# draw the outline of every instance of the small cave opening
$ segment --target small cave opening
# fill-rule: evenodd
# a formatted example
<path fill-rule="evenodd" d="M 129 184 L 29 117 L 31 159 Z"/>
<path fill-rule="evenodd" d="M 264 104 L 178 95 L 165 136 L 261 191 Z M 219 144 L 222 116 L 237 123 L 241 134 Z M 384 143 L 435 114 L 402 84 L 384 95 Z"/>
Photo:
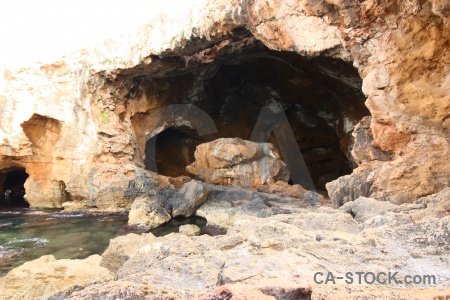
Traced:
<path fill-rule="evenodd" d="M 29 176 L 24 169 L 14 169 L 10 170 L 6 170 L 0 171 L 0 207 L 29 207 L 29 203 L 26 199 L 26 191 L 24 186 L 25 182 Z"/>
<path fill-rule="evenodd" d="M 179 127 L 171 127 L 164 130 L 155 136 L 151 138 L 146 142 L 144 163 L 147 169 L 158 173 L 162 175 L 171 177 L 188 176 L 192 178 L 195 176 L 186 171 L 186 167 L 195 160 L 194 155 L 196 148 L 199 144 L 204 143 L 204 139 L 201 138 L 195 130 L 193 130 L 186 126 L 181 126 Z"/>

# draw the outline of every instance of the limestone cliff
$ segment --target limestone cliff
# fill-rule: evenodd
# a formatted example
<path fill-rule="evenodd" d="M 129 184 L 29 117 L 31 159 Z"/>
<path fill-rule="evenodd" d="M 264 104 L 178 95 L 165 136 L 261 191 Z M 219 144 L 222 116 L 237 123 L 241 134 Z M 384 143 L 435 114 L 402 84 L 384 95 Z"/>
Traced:
<path fill-rule="evenodd" d="M 339 205 L 360 195 L 398 203 L 409 202 L 439 191 L 450 185 L 450 93 L 450 55 L 448 51 L 450 36 L 450 5 L 447 1 L 317 0 L 290 1 L 240 0 L 204 0 L 181 17 L 159 16 L 133 34 L 99 44 L 95 49 L 84 50 L 51 65 L 39 65 L 19 70 L 0 70 L 0 183 L 4 182 L 9 171 L 22 170 L 29 174 L 25 187 L 29 202 L 34 206 L 71 206 L 106 210 L 127 209 L 138 195 L 169 185 L 172 181 L 151 171 L 156 166 L 164 176 L 182 176 L 196 145 L 221 137 L 238 137 L 249 140 L 261 106 L 275 104 L 284 108 L 315 185 L 319 188 L 326 185 L 334 204 Z M 215 123 L 217 131 L 200 132 L 202 125 L 180 105 L 168 115 L 160 109 L 175 104 L 192 104 L 207 113 Z M 361 118 L 372 115 L 368 124 L 357 126 L 366 138 L 362 140 L 351 133 Z M 363 152 L 375 147 L 377 155 L 356 155 L 354 145 Z M 154 162 L 149 161 L 155 146 L 159 149 Z M 163 134 L 169 130 L 175 131 L 165 138 Z M 163 163 L 177 159 L 174 165 Z M 170 152 L 171 145 L 180 151 Z"/>

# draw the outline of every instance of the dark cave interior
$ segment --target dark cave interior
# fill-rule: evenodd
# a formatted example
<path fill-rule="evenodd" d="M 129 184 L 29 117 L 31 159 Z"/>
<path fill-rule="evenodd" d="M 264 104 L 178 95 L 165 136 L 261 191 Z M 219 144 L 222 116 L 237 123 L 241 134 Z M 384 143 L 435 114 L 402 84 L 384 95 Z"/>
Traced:
<path fill-rule="evenodd" d="M 29 207 L 29 204 L 24 197 L 26 193 L 24 186 L 25 182 L 29 176 L 24 169 L 11 169 L 7 170 L 2 170 L 2 173 L 0 173 L 0 206 L 17 207 Z"/>

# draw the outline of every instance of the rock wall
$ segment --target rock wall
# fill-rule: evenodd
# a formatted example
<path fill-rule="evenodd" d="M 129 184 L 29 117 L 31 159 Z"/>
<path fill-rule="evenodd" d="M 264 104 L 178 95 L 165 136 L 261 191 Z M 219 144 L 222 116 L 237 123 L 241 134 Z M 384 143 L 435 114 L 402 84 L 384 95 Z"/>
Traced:
<path fill-rule="evenodd" d="M 276 104 L 283 107 L 291 121 L 299 119 L 301 135 L 293 130 L 302 151 L 313 150 L 304 158 L 310 169 L 316 184 L 324 183 L 350 172 L 352 167 L 359 165 L 352 173 L 326 184 L 335 206 L 355 199 L 355 195 L 368 196 L 397 203 L 410 202 L 449 186 L 450 118 L 450 55 L 447 50 L 450 37 L 450 6 L 444 1 L 408 1 L 354 0 L 324 1 L 202 0 L 182 17 L 159 16 L 134 34 L 107 41 L 92 49 L 84 50 L 51 65 L 41 65 L 19 70 L 1 70 L 0 91 L 0 173 L 23 168 L 30 175 L 25 184 L 29 202 L 34 206 L 64 206 L 68 208 L 112 210 L 127 209 L 136 196 L 170 186 L 172 180 L 145 169 L 146 142 L 168 128 L 186 127 L 197 130 L 204 142 L 217 138 L 211 131 L 199 132 L 208 126 L 194 118 L 182 118 L 186 111 L 171 112 L 172 119 L 158 110 L 169 105 L 191 104 L 212 114 L 223 137 L 239 137 L 248 139 L 255 120 L 237 119 L 237 126 L 227 124 L 226 108 L 242 104 L 246 113 L 262 105 Z M 271 73 L 276 69 L 290 76 L 279 79 L 286 94 L 270 97 L 270 91 L 255 84 L 243 85 L 235 75 L 256 68 L 258 64 L 269 68 L 257 70 L 258 74 Z M 365 144 L 384 155 L 351 155 L 354 126 L 371 111 L 371 121 L 360 126 L 370 131 Z M 261 95 L 263 100 L 254 106 L 236 96 L 245 92 L 245 86 L 250 95 Z M 361 104 L 360 79 L 347 69 L 349 63 L 353 64 L 361 77 L 368 110 Z M 312 95 L 307 100 L 295 102 L 292 92 L 299 89 Z M 222 71 L 240 65 L 244 68 L 228 77 Z M 229 97 L 213 93 L 218 90 L 231 91 Z M 215 108 L 212 99 L 223 99 L 223 104 Z M 312 103 L 305 114 L 300 104 Z M 288 68 L 301 75 L 289 75 Z M 281 69 L 271 60 L 286 66 Z"/>

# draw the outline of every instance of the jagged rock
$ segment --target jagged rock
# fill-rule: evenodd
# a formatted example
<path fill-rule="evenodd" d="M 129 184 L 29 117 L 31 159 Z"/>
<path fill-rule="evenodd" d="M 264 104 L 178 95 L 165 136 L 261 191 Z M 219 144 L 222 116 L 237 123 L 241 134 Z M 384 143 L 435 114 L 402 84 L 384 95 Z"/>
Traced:
<path fill-rule="evenodd" d="M 370 197 L 371 193 L 372 186 L 372 182 L 369 180 L 369 176 L 371 176 L 376 168 L 377 168 L 378 164 L 371 163 L 373 164 L 369 165 L 362 166 L 354 170 L 354 172 L 350 175 L 343 176 L 333 181 L 326 184 L 326 187 L 333 204 L 335 207 L 339 207 L 346 203 L 354 200 L 360 197 Z"/>
<path fill-rule="evenodd" d="M 180 216 L 184 216 L 188 217 L 194 214 L 197 209 L 205 202 L 208 196 L 209 188 L 201 182 L 193 180 L 193 181 L 184 184 L 182 188 L 176 193 L 175 193 L 173 197 L 168 200 L 168 203 L 171 208 L 171 213 L 173 217 Z"/>
<path fill-rule="evenodd" d="M 163 202 L 166 200 L 162 196 L 159 195 L 155 196 L 143 196 L 136 198 L 132 205 L 129 213 L 129 217 L 128 224 L 132 226 L 139 226 L 146 227 L 150 229 L 155 228 L 167 222 L 171 219 L 171 215 L 167 209 L 167 204 Z"/>
<path fill-rule="evenodd" d="M 370 129 L 370 126 L 372 118 L 370 117 L 365 117 L 356 125 L 352 134 L 355 140 L 351 153 L 356 162 L 360 165 L 365 162 L 369 162 L 375 160 L 383 161 L 387 161 L 392 159 L 392 155 L 389 153 L 383 151 L 379 148 L 373 146 L 373 136 Z"/>
<path fill-rule="evenodd" d="M 179 227 L 179 233 L 188 236 L 195 236 L 200 235 L 201 231 L 200 227 L 199 227 L 196 225 L 191 224 L 187 224 Z"/>
<path fill-rule="evenodd" d="M 169 287 L 174 290 L 199 291 L 216 285 L 218 280 L 218 274 L 223 264 L 223 260 L 213 254 L 203 255 L 211 246 L 206 244 L 211 242 L 213 238 L 205 235 L 197 237 L 201 239 L 203 248 L 197 248 L 197 245 L 186 236 L 178 234 L 171 234 L 163 237 L 156 242 L 151 242 L 147 245 L 143 247 L 130 258 L 120 269 L 117 274 L 118 279 L 126 279 L 132 282 L 150 285 L 158 288 L 165 287 Z M 142 276 L 144 272 L 146 275 Z"/>
<path fill-rule="evenodd" d="M 135 253 L 143 247 L 155 239 L 154 235 L 150 233 L 141 234 L 141 235 L 131 233 L 124 236 L 120 236 L 110 240 L 108 248 L 103 252 L 101 261 L 100 266 L 104 267 L 111 271 L 111 272 L 116 273 L 121 266 Z"/>
<path fill-rule="evenodd" d="M 361 231 L 362 227 L 349 213 L 340 213 L 335 210 L 326 208 L 321 208 L 316 211 L 312 212 L 307 212 L 290 220 L 289 223 L 294 225 L 299 228 L 305 230 L 314 230 L 341 231 L 356 234 Z M 316 238 L 318 239 L 322 239 L 320 233 Z"/>
<path fill-rule="evenodd" d="M 78 289 L 94 284 L 114 280 L 113 274 L 106 268 L 99 266 L 101 258 L 99 255 L 94 255 L 82 260 L 72 260 L 66 259 L 56 260 L 53 255 L 47 255 L 32 261 L 27 262 L 11 271 L 5 276 L 0 278 L 0 299 L 7 299 L 16 300 L 23 299 L 34 299 L 63 298 Z"/>
<path fill-rule="evenodd" d="M 288 181 L 289 177 L 289 172 L 279 153 L 273 145 L 269 143 L 258 143 L 242 140 L 238 138 L 222 138 L 209 143 L 202 144 L 198 146 L 195 152 L 195 162 L 188 166 L 187 170 L 191 173 L 196 175 L 210 183 L 230 185 L 234 184 L 244 186 L 257 186 L 274 182 L 278 180 Z"/>

